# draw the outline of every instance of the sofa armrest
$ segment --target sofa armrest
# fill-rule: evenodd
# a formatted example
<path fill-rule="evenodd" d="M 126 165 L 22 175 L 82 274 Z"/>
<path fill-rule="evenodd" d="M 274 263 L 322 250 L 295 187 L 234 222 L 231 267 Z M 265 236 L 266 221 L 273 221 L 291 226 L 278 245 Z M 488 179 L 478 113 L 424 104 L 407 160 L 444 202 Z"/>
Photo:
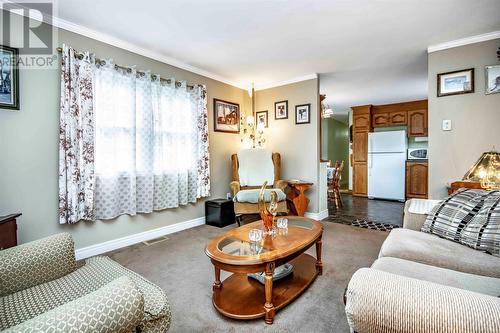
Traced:
<path fill-rule="evenodd" d="M 353 275 L 347 289 L 345 310 L 351 330 L 359 333 L 370 332 L 458 332 L 478 332 L 487 333 L 500 332 L 500 316 L 494 314 L 500 313 L 500 299 L 494 297 L 452 287 L 410 278 L 373 269 L 362 268 Z"/>
<path fill-rule="evenodd" d="M 230 183 L 230 187 L 233 197 L 239 192 L 241 188 L 240 187 L 240 183 L 237 181 L 233 181 Z"/>
<path fill-rule="evenodd" d="M 274 188 L 278 188 L 282 190 L 284 193 L 288 186 L 288 182 L 285 180 L 276 180 L 274 183 Z"/>
<path fill-rule="evenodd" d="M 417 231 L 420 231 L 426 219 L 427 215 L 428 214 L 417 214 L 409 212 L 409 208 L 412 200 L 410 199 L 405 202 L 404 211 L 403 224 L 403 228 L 409 229 Z"/>
<path fill-rule="evenodd" d="M 74 244 L 73 240 L 70 234 L 66 233 L 61 233 L 45 238 L 0 251 L 0 296 L 4 296 L 37 285 L 62 277 L 74 271 L 76 267 Z"/>
<path fill-rule="evenodd" d="M 81 333 L 104 332 L 134 332 L 136 327 L 140 324 L 144 317 L 144 301 L 143 296 L 131 279 L 125 276 L 121 276 L 95 291 L 68 303 L 62 305 L 13 327 L 12 327 L 3 332 L 13 333 L 26 332 L 77 332 Z"/>

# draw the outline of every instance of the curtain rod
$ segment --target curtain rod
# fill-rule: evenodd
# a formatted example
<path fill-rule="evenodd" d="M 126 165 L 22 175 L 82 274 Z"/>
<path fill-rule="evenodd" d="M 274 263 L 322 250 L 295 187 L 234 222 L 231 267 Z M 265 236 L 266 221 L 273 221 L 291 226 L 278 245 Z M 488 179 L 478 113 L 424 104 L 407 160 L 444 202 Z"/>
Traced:
<path fill-rule="evenodd" d="M 131 72 L 132 68 L 115 64 L 115 68 L 118 68 Z M 104 60 L 102 60 L 98 58 L 95 58 L 95 62 L 101 65 L 105 64 L 107 62 Z M 84 54 L 79 52 L 75 51 L 75 56 L 79 58 L 80 59 L 82 59 Z M 165 81 L 163 82 L 171 83 L 171 79 L 165 79 L 160 77 L 160 81 Z M 136 73 L 141 74 L 139 75 L 143 76 L 147 73 L 143 71 L 136 70 Z M 179 88 L 182 84 L 182 82 L 176 80 L 175 85 Z M 187 84 L 186 86 L 191 89 L 192 89 L 196 86 L 195 85 Z M 60 53 L 62 53 L 63 49 L 59 46 L 56 50 Z M 156 77 L 158 75 L 153 74 L 152 77 Z"/>

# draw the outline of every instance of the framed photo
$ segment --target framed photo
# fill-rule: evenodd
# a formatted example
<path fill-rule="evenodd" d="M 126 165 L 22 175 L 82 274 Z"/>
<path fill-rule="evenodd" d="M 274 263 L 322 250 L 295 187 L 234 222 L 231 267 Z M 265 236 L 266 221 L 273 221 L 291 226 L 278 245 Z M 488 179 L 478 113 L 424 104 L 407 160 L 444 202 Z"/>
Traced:
<path fill-rule="evenodd" d="M 18 64 L 18 49 L 5 46 L 0 46 L 0 109 L 10 109 L 19 110 L 19 72 L 17 64 Z"/>
<path fill-rule="evenodd" d="M 310 123 L 310 108 L 311 104 L 304 104 L 302 105 L 296 105 L 295 108 L 295 123 L 298 124 L 305 124 Z"/>
<path fill-rule="evenodd" d="M 217 99 L 214 98 L 214 131 L 217 132 L 236 133 L 236 134 L 240 132 L 240 111 L 239 104 Z"/>
<path fill-rule="evenodd" d="M 462 94 L 470 93 L 474 93 L 474 68 L 444 73 L 437 74 L 437 96 L 439 97 Z"/>
<path fill-rule="evenodd" d="M 267 111 L 262 111 L 256 112 L 256 123 L 258 127 L 259 125 L 260 124 L 264 124 L 262 125 L 266 128 L 268 128 L 268 111 L 266 110 Z"/>
<path fill-rule="evenodd" d="M 285 101 L 275 102 L 275 118 L 276 120 L 283 119 L 288 119 L 288 102 L 287 100 Z"/>
<path fill-rule="evenodd" d="M 486 66 L 485 69 L 486 89 L 485 93 L 488 94 L 500 93 L 500 65 L 494 65 L 490 66 Z"/>

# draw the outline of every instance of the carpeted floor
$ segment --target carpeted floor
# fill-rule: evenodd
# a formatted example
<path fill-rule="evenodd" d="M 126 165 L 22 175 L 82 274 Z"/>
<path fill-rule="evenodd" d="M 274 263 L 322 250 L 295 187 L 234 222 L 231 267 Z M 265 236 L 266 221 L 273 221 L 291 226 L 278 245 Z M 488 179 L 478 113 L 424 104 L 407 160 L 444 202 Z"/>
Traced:
<path fill-rule="evenodd" d="M 141 244 L 115 251 L 109 254 L 115 260 L 157 284 L 165 290 L 170 300 L 173 316 L 173 320 L 170 332 L 292 332 L 296 333 L 325 332 L 349 332 L 342 299 L 345 288 L 352 274 L 360 267 L 368 267 L 376 259 L 381 245 L 389 233 L 328 222 L 324 222 L 323 249 L 324 272 L 300 297 L 277 313 L 273 325 L 266 325 L 262 319 L 247 321 L 235 321 L 222 316 L 214 309 L 211 299 L 211 287 L 214 275 L 213 267 L 203 251 L 209 239 L 235 226 L 231 226 L 221 229 L 205 225 L 170 235 L 168 240 L 148 246 Z M 307 252 L 314 254 L 314 247 Z"/>

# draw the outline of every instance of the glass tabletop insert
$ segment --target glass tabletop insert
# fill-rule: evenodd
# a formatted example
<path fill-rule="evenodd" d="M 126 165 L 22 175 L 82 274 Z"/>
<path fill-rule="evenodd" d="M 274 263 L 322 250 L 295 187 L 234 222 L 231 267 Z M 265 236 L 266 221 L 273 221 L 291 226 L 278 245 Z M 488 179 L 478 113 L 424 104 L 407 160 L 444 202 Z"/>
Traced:
<path fill-rule="evenodd" d="M 310 230 L 314 229 L 313 228 L 313 224 L 310 220 L 306 219 L 297 218 L 291 217 L 287 217 L 288 221 L 288 226 L 293 226 Z"/>
<path fill-rule="evenodd" d="M 224 253 L 235 256 L 249 256 L 269 252 L 269 250 L 265 248 L 259 243 L 254 243 L 246 241 L 239 240 L 231 237 L 226 237 L 220 241 L 218 245 L 218 249 Z"/>

